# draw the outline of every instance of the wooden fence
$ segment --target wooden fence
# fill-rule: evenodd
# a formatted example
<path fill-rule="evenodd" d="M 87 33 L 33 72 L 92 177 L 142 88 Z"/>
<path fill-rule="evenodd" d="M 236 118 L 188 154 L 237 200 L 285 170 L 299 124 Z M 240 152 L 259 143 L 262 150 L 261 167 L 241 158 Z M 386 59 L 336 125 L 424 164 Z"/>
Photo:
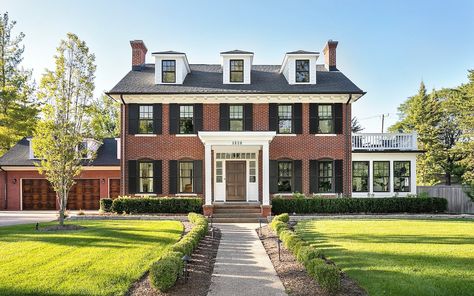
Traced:
<path fill-rule="evenodd" d="M 448 213 L 467 213 L 474 214 L 474 202 L 469 198 L 460 185 L 454 185 L 450 186 L 442 185 L 436 186 L 417 186 L 417 193 L 427 192 L 429 196 L 434 197 L 440 197 L 444 198 L 448 200 Z"/>

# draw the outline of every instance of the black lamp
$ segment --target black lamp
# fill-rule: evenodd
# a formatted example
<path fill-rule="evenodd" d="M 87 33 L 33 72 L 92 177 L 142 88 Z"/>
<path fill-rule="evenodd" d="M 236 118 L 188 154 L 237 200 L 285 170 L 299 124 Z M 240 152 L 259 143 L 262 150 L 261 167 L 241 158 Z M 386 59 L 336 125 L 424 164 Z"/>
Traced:
<path fill-rule="evenodd" d="M 184 271 L 183 269 L 184 274 L 184 278 L 185 282 L 187 282 L 188 274 L 188 268 L 187 270 L 188 264 L 191 258 L 187 255 L 184 255 L 182 258 L 182 260 L 184 264 Z"/>

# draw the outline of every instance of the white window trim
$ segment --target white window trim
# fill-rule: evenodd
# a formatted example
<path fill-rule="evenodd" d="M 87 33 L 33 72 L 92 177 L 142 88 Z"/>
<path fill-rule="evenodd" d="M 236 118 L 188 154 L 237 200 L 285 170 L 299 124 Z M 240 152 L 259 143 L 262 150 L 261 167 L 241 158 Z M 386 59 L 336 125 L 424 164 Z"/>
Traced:
<path fill-rule="evenodd" d="M 196 134 L 176 134 L 176 137 L 195 137 L 198 135 Z"/>
<path fill-rule="evenodd" d="M 339 135 L 334 133 L 326 134 L 318 133 L 313 135 L 319 137 L 328 136 L 333 137 Z"/>
<path fill-rule="evenodd" d="M 158 135 L 154 134 L 136 134 L 133 136 L 138 137 L 155 137 Z"/>
<path fill-rule="evenodd" d="M 180 197 L 190 196 L 194 197 L 199 195 L 195 193 L 178 193 L 176 194 L 175 195 L 175 196 Z"/>
<path fill-rule="evenodd" d="M 292 133 L 288 134 L 282 133 L 278 133 L 280 134 L 276 134 L 276 136 L 281 136 L 286 137 L 297 136 L 297 134 Z"/>

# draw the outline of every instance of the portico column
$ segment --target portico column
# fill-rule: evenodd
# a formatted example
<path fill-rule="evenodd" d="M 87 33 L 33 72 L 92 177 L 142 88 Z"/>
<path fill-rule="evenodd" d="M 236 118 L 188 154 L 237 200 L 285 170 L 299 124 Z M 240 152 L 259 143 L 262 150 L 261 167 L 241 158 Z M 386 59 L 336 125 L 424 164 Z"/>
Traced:
<path fill-rule="evenodd" d="M 262 145 L 262 166 L 263 186 L 263 205 L 270 205 L 270 201 L 269 182 L 269 143 L 266 143 Z"/>
<path fill-rule="evenodd" d="M 205 144 L 205 205 L 212 205 L 212 158 L 211 151 L 212 153 L 211 145 L 209 144 Z"/>

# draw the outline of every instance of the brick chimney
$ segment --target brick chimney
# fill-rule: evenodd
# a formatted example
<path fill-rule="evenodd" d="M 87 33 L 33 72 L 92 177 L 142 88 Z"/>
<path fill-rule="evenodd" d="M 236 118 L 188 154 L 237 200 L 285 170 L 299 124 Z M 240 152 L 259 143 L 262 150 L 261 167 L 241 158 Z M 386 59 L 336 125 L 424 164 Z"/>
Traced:
<path fill-rule="evenodd" d="M 334 41 L 330 39 L 326 44 L 323 50 L 324 58 L 325 56 L 325 67 L 330 71 L 337 71 L 336 62 L 336 50 L 338 43 L 338 41 Z"/>
<path fill-rule="evenodd" d="M 129 42 L 132 48 L 132 70 L 138 71 L 142 70 L 143 67 L 145 63 L 146 54 L 147 52 L 147 48 L 142 40 L 133 40 Z"/>

